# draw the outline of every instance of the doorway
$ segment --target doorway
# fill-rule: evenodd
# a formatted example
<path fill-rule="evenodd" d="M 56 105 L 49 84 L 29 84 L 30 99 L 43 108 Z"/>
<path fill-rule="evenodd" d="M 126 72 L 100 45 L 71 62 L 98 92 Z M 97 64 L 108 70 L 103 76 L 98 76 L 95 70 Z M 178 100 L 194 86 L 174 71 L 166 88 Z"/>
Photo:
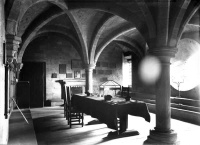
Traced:
<path fill-rule="evenodd" d="M 44 107 L 44 102 L 46 95 L 46 88 L 45 90 L 46 86 L 45 84 L 46 80 L 46 63 L 44 62 L 23 62 L 23 67 L 20 73 L 19 81 L 28 81 L 30 85 L 30 108 Z M 25 91 L 27 90 L 22 90 Z"/>

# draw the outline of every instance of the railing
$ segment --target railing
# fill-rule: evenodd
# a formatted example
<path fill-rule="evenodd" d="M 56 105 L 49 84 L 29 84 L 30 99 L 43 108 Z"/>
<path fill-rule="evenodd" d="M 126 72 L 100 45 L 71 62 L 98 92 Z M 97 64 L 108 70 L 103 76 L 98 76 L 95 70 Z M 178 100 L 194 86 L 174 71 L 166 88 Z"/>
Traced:
<path fill-rule="evenodd" d="M 187 122 L 189 122 L 195 124 L 200 125 L 200 100 L 196 100 L 184 98 L 175 97 L 171 97 L 171 108 L 172 118 L 173 118 Z M 154 113 L 156 112 L 155 108 L 156 102 L 156 96 L 151 94 L 147 94 L 136 92 L 132 92 L 130 93 L 131 95 L 133 100 L 144 101 L 148 106 L 150 112 Z"/>

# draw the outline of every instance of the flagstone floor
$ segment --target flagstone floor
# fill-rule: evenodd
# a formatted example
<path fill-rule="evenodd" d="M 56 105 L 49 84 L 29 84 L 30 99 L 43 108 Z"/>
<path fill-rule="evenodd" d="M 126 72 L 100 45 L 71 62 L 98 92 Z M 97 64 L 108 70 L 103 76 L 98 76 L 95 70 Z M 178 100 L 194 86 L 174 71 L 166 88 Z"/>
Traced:
<path fill-rule="evenodd" d="M 149 131 L 155 127 L 155 114 L 151 114 L 151 123 L 146 122 L 143 118 L 132 116 L 128 116 L 128 128 L 127 132 L 123 134 L 118 136 L 112 135 L 113 130 L 106 127 L 106 125 L 99 122 L 94 118 L 88 115 L 85 115 L 84 122 L 84 128 L 78 125 L 71 128 L 67 125 L 67 121 L 64 117 L 63 111 L 63 107 L 46 107 L 42 108 L 38 108 L 30 109 L 30 115 L 27 119 L 34 128 L 35 136 L 37 144 L 34 140 L 35 139 L 31 139 L 30 134 L 26 134 L 29 130 L 33 131 L 23 118 L 19 112 L 17 117 L 10 119 L 15 119 L 11 121 L 10 135 L 9 144 L 12 145 L 26 145 L 29 143 L 28 145 L 36 144 L 41 145 L 99 145 L 143 145 L 143 143 L 147 138 Z M 200 131 L 200 126 L 195 125 L 177 120 L 173 119 L 172 118 L 171 123 L 172 129 L 176 131 L 178 135 L 178 140 L 180 141 L 180 145 L 200 145 L 200 137 L 199 139 Z M 23 127 L 25 123 L 30 128 L 21 131 L 21 135 L 16 133 L 20 128 L 20 121 Z M 16 126 L 16 120 L 16 118 L 18 123 Z M 29 119 L 31 115 L 32 119 Z M 19 122 L 19 117 L 21 119 Z M 34 135 L 31 136 L 34 138 Z"/>

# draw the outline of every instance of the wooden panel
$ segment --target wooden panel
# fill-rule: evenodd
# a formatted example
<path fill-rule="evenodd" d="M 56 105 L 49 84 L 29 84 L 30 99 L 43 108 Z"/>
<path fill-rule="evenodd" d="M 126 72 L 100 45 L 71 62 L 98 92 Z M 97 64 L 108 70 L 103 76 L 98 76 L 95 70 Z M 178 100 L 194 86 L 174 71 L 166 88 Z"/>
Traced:
<path fill-rule="evenodd" d="M 43 107 L 44 105 L 44 101 L 46 96 L 44 95 L 45 93 L 45 77 L 46 79 L 45 72 L 46 68 L 45 67 L 45 63 L 43 62 L 23 62 L 24 65 L 21 71 L 20 76 L 20 81 L 29 81 L 30 83 L 30 107 Z"/>
<path fill-rule="evenodd" d="M 30 83 L 27 81 L 19 81 L 17 84 L 17 89 L 16 93 L 17 95 L 17 99 L 16 101 L 20 109 L 21 108 L 29 108 L 30 106 Z"/>

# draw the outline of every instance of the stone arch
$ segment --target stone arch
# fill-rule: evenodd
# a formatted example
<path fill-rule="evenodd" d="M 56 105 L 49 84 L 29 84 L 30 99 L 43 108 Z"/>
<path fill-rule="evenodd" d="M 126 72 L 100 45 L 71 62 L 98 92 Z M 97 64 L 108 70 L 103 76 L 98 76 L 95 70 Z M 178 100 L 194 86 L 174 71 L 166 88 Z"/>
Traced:
<path fill-rule="evenodd" d="M 179 30 L 177 38 L 178 38 L 178 42 L 180 40 L 182 35 L 184 31 L 184 26 L 185 28 L 186 24 L 188 24 L 189 21 L 192 17 L 197 11 L 198 9 L 199 11 L 200 5 L 200 1 L 192 1 L 190 5 L 193 5 L 192 10 L 186 13 L 184 18 L 182 22 L 182 24 Z M 192 4 L 195 2 L 198 2 L 196 4 Z"/>
<path fill-rule="evenodd" d="M 107 22 L 114 16 L 110 14 L 110 15 L 105 16 L 98 25 L 95 31 L 95 32 L 94 36 L 95 35 L 92 40 L 91 43 L 91 47 L 89 56 L 90 62 L 94 61 L 94 58 L 93 58 L 95 54 L 95 52 L 97 45 L 99 39 L 104 29 L 104 27 L 103 27 L 105 24 Z"/>
<path fill-rule="evenodd" d="M 108 22 L 114 17 L 112 16 L 108 17 L 106 17 L 108 18 L 103 21 L 101 26 L 98 30 L 96 34 L 94 39 L 93 40 L 92 47 L 90 53 L 90 61 L 93 62 L 94 62 L 95 53 L 97 48 L 97 46 L 99 39 L 101 36 L 101 35 L 103 32 L 107 24 L 107 22 Z"/>
<path fill-rule="evenodd" d="M 102 43 L 103 44 L 98 47 L 98 51 L 97 51 L 94 59 L 94 63 L 96 63 L 101 53 L 105 48 L 108 44 L 121 35 L 133 30 L 137 28 L 133 27 L 135 28 L 131 27 L 126 27 L 128 28 L 124 28 L 120 31 L 119 29 L 117 33 L 116 31 L 115 34 L 110 35 L 109 38 L 104 39 L 106 40 L 106 41 Z"/>
<path fill-rule="evenodd" d="M 132 42 L 126 40 L 120 39 L 116 39 L 118 40 L 113 40 L 116 42 L 125 46 L 129 47 L 134 54 L 139 58 L 141 58 L 145 55 L 144 52 L 143 48 L 142 47 L 138 45 L 137 41 L 133 40 L 135 41 L 132 40 Z"/>
<path fill-rule="evenodd" d="M 63 14 L 63 12 L 56 14 L 54 14 L 50 17 L 49 17 L 45 20 L 40 23 L 37 24 L 39 25 L 35 27 L 33 32 L 32 30 L 30 34 L 27 34 L 27 38 L 26 36 L 23 40 L 23 42 L 19 50 L 18 55 L 18 59 L 21 60 L 24 52 L 26 48 L 28 45 L 37 34 L 38 31 L 46 24 L 55 18 Z"/>
<path fill-rule="evenodd" d="M 68 33 L 66 33 L 62 31 L 51 30 L 47 30 L 45 31 L 40 31 L 37 36 L 35 36 L 29 44 L 34 40 L 38 38 L 38 37 L 45 36 L 51 34 L 58 34 L 63 36 L 69 40 L 69 42 L 70 42 L 73 47 L 74 45 L 74 47 L 80 56 L 83 61 L 83 56 L 80 50 L 80 46 L 78 42 L 77 43 L 76 39 L 72 38 L 74 37 L 72 36 Z M 21 58 L 21 61 L 24 53 L 23 51 L 23 55 L 21 52 L 22 57 Z"/>
<path fill-rule="evenodd" d="M 180 9 L 178 12 L 177 16 L 174 18 L 177 18 L 173 21 L 171 22 L 173 22 L 173 26 L 170 31 L 170 35 L 168 45 L 170 46 L 174 46 L 176 45 L 178 41 L 177 38 L 178 33 L 177 29 L 178 30 L 180 26 L 185 13 L 187 8 L 189 5 L 190 1 L 186 0 L 182 3 L 182 4 L 179 9 Z"/>
<path fill-rule="evenodd" d="M 84 42 L 81 31 L 78 26 L 78 25 L 75 20 L 73 16 L 70 12 L 66 12 L 68 15 L 71 21 L 72 22 L 75 29 L 79 38 L 79 39 L 81 46 L 82 51 L 84 58 L 83 60 L 85 64 L 89 64 L 88 49 L 85 43 Z"/>
<path fill-rule="evenodd" d="M 58 15 L 59 17 L 59 14 L 63 14 L 64 13 L 60 8 L 55 5 L 52 5 L 51 8 L 50 8 L 43 12 L 39 14 L 38 15 L 37 17 L 30 21 L 32 22 L 28 22 L 28 25 L 25 25 L 25 28 L 23 28 L 24 24 L 26 24 L 26 22 L 21 21 L 18 27 L 18 30 L 17 35 L 20 37 L 22 37 L 22 39 L 26 38 L 29 34 L 38 29 L 37 28 L 37 27 L 44 23 L 53 17 L 55 16 L 53 15 Z M 24 18 L 23 19 L 24 21 Z"/>
<path fill-rule="evenodd" d="M 200 42 L 200 35 L 198 31 L 194 31 L 196 32 L 193 31 L 191 32 L 186 32 L 182 34 L 181 39 L 181 40 L 185 38 L 189 38 L 194 40 L 198 42 L 199 44 Z"/>
<path fill-rule="evenodd" d="M 39 21 L 38 24 L 30 29 L 29 28 L 29 32 L 27 32 L 25 36 L 23 34 L 24 39 L 22 40 L 25 40 L 21 48 L 19 55 L 19 59 L 23 58 L 22 57 L 23 52 L 32 39 L 43 26 L 55 18 L 63 14 L 67 14 L 72 22 L 77 32 L 77 34 L 81 34 L 81 33 L 74 19 L 73 18 L 73 17 L 70 12 L 66 11 L 60 11 L 56 10 L 55 12 L 51 12 L 51 13 L 50 17 L 48 17 L 44 20 L 43 21 Z M 83 61 L 86 63 L 88 63 L 88 56 L 86 51 L 87 51 L 82 38 L 80 35 L 78 35 L 80 40 L 79 40 L 81 45 L 82 51 L 84 57 Z"/>
<path fill-rule="evenodd" d="M 156 37 L 156 33 L 155 24 L 153 18 L 149 9 L 146 3 L 144 2 L 137 2 L 136 5 L 138 5 L 141 9 L 141 11 L 137 11 L 137 14 L 119 5 L 112 4 L 108 2 L 108 3 L 101 4 L 103 3 L 94 4 L 87 2 L 85 2 L 80 5 L 69 3 L 69 10 L 74 9 L 79 9 L 84 8 L 95 9 L 101 11 L 107 12 L 111 14 L 116 15 L 130 22 L 135 26 L 145 39 L 148 43 L 148 40 L 153 39 Z M 94 61 L 95 49 L 96 49 L 95 47 L 97 44 L 98 37 L 100 37 L 100 34 L 99 34 L 101 30 L 99 30 L 97 33 L 95 40 L 93 40 L 92 48 L 91 48 L 89 56 L 89 61 L 92 63 Z M 144 20 L 146 21 L 140 21 L 139 15 L 142 16 L 140 15 L 144 16 Z M 99 28 L 101 29 L 103 28 Z M 138 14 L 139 13 L 141 14 Z"/>
<path fill-rule="evenodd" d="M 63 0 L 37 0 L 31 1 L 33 0 L 27 0 L 23 1 L 23 4 L 21 0 L 15 0 L 13 4 L 10 12 L 8 16 L 7 21 L 6 30 L 8 34 L 18 35 L 17 34 L 17 30 L 18 24 L 21 20 L 24 15 L 29 8 L 36 4 L 43 2 L 49 2 L 53 4 L 58 6 L 59 7 L 64 10 L 67 10 L 68 8 L 65 1 Z"/>
<path fill-rule="evenodd" d="M 139 0 L 136 1 L 138 5 L 142 11 L 145 18 L 145 22 L 146 21 L 149 32 L 149 36 L 150 40 L 156 37 L 156 28 L 155 23 L 153 19 L 153 17 L 146 3 L 144 2 L 146 1 L 137 1 Z"/>
<path fill-rule="evenodd" d="M 81 52 L 83 51 L 81 51 L 79 42 L 75 40 L 77 39 L 73 38 L 75 37 L 69 34 L 71 33 L 67 33 L 65 30 L 64 32 L 61 28 L 61 30 L 44 30 L 37 33 L 37 35 L 36 35 L 30 39 L 25 43 L 24 43 L 23 47 L 22 45 L 23 50 L 22 52 L 21 50 L 18 56 L 18 60 L 22 60 L 23 55 L 25 51 L 25 50 L 27 47 L 31 42 L 32 41 L 37 38 L 41 36 L 42 35 L 46 35 L 50 33 L 56 33 L 61 34 L 68 38 L 69 39 L 71 43 L 77 51 L 79 54 L 82 60 L 83 60 L 84 57 L 82 53 Z"/>
<path fill-rule="evenodd" d="M 142 20 L 141 22 L 139 16 L 140 14 L 140 17 L 145 15 L 140 11 L 137 11 L 137 13 L 132 12 L 124 7 L 121 6 L 113 3 L 114 2 L 110 3 L 95 3 L 85 2 L 80 5 L 82 6 L 78 5 L 74 4 L 76 3 L 71 4 L 70 2 L 69 6 L 69 10 L 72 9 L 85 8 L 94 9 L 110 13 L 118 16 L 130 22 L 135 25 L 135 26 L 145 39 L 148 40 L 150 33 L 148 28 L 148 24 L 149 25 L 153 24 L 151 22 L 149 24 L 145 22 L 145 24 Z M 152 34 L 150 35 L 152 36 L 154 35 L 156 31 L 154 29 L 153 32 L 151 31 Z M 137 2 L 136 5 L 137 7 Z M 154 27 L 153 25 L 151 26 Z M 151 21 L 153 21 L 152 19 Z"/>
<path fill-rule="evenodd" d="M 166 1 L 165 4 L 161 3 L 158 2 L 157 7 L 157 19 L 156 17 L 157 23 L 156 21 L 157 25 L 157 36 L 154 42 L 154 43 L 156 43 L 151 46 L 150 44 L 150 49 L 161 46 L 167 46 L 168 41 L 169 25 L 169 21 L 170 5 L 170 1 Z"/>

